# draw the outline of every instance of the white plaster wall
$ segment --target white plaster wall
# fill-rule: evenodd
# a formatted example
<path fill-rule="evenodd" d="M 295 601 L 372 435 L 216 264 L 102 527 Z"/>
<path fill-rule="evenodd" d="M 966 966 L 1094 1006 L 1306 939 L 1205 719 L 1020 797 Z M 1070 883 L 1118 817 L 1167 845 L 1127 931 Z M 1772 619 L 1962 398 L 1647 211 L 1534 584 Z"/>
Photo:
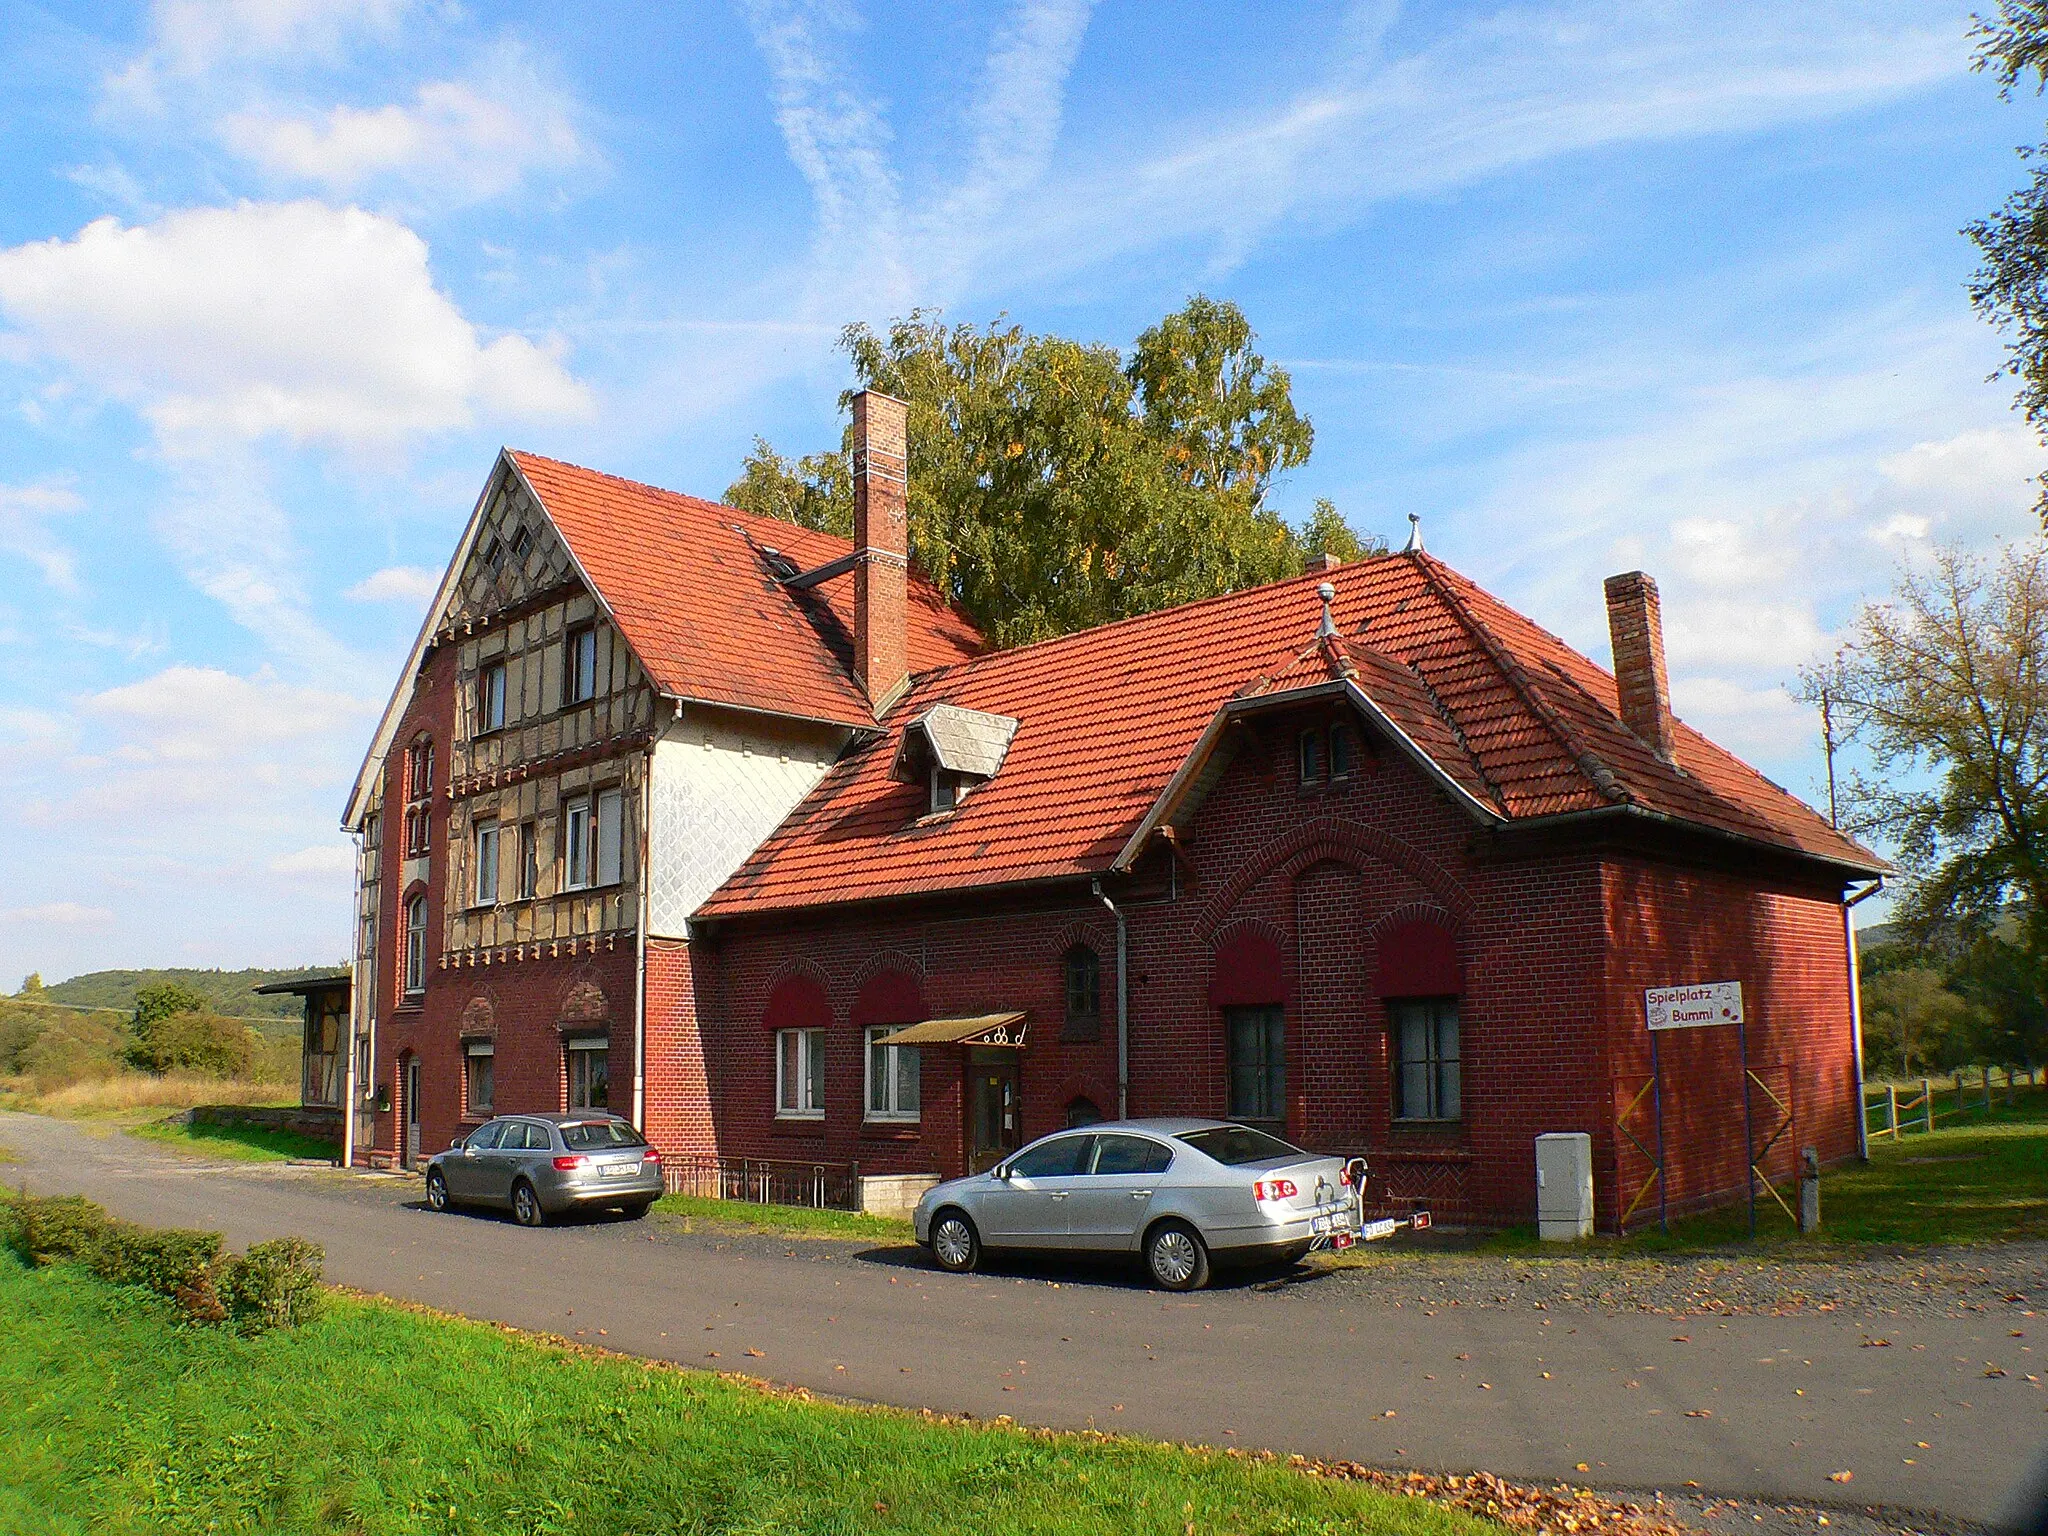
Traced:
<path fill-rule="evenodd" d="M 825 773 L 847 737 L 845 731 L 691 704 L 654 745 L 650 793 L 649 933 L 659 937 L 687 938 L 687 917 L 760 845 Z"/>

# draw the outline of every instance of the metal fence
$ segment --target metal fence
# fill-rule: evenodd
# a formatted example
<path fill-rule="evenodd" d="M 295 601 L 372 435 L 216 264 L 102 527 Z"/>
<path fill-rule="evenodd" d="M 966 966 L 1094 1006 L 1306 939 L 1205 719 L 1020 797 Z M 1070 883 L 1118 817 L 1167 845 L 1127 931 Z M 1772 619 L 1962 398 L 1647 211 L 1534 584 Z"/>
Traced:
<path fill-rule="evenodd" d="M 851 1211 L 860 1209 L 859 1163 L 833 1163 L 684 1154 L 664 1162 L 664 1178 L 667 1192 L 709 1198 Z"/>

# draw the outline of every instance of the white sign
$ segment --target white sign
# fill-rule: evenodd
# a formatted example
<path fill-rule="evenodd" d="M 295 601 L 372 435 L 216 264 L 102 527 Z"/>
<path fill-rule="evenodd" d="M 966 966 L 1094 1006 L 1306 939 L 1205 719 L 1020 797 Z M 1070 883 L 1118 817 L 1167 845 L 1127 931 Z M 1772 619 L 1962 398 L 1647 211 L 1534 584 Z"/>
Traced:
<path fill-rule="evenodd" d="M 1734 981 L 1646 989 L 1645 996 L 1648 1027 L 1652 1031 L 1744 1023 L 1741 983 Z"/>

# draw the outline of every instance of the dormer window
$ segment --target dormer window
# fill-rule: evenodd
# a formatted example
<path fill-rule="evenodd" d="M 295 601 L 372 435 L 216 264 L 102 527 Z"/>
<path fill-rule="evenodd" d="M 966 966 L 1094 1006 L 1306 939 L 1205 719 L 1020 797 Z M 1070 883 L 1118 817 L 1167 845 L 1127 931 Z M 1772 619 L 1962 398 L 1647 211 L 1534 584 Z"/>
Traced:
<path fill-rule="evenodd" d="M 934 765 L 930 771 L 930 813 L 939 814 L 953 810 L 971 787 L 971 782 L 964 776 Z"/>
<path fill-rule="evenodd" d="M 926 815 L 951 813 L 970 792 L 997 775 L 1019 723 L 1015 719 L 948 704 L 934 705 L 907 726 L 891 773 L 900 781 L 914 784 L 921 780 L 928 786 Z"/>

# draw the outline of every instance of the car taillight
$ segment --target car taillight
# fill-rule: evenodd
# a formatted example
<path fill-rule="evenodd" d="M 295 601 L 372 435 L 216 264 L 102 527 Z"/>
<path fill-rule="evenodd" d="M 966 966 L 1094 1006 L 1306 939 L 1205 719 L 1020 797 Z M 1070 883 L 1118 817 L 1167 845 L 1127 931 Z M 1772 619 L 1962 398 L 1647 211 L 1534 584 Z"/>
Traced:
<path fill-rule="evenodd" d="M 1348 1167 L 1340 1171 L 1339 1180 L 1339 1186 L 1349 1188 L 1352 1184 L 1352 1180 L 1349 1168 Z"/>
<path fill-rule="evenodd" d="M 555 1170 L 563 1172 L 570 1172 L 578 1170 L 587 1166 L 590 1161 L 587 1157 L 580 1155 L 567 1155 L 553 1158 L 553 1166 Z"/>
<path fill-rule="evenodd" d="M 1298 1193 L 1298 1188 L 1292 1181 L 1283 1179 L 1255 1181 L 1253 1188 L 1255 1201 L 1262 1202 L 1294 1198 Z"/>
<path fill-rule="evenodd" d="M 650 1146 L 644 1149 L 642 1155 L 643 1161 L 657 1163 L 661 1162 L 661 1155 L 658 1150 Z"/>

